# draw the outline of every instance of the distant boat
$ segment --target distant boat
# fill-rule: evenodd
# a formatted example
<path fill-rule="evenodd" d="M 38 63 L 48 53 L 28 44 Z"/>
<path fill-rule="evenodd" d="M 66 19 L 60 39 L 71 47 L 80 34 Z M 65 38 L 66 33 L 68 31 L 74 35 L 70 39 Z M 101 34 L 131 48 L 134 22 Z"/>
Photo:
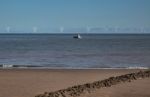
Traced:
<path fill-rule="evenodd" d="M 73 38 L 77 39 L 81 39 L 83 38 L 79 35 L 81 34 L 76 34 L 78 35 L 73 36 Z"/>

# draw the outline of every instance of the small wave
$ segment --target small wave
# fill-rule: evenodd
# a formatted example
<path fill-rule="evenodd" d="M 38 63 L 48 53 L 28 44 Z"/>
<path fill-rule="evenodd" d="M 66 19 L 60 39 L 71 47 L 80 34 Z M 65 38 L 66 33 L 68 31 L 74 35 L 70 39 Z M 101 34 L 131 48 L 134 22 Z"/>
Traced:
<path fill-rule="evenodd" d="M 1 66 L 0 64 L 0 68 L 13 68 L 11 69 L 16 68 L 36 68 L 41 67 L 43 66 L 33 65 L 14 65 L 2 64 Z"/>
<path fill-rule="evenodd" d="M 12 65 L 7 65 L 4 64 L 0 65 L 0 67 L 5 68 L 12 68 L 14 66 Z"/>
<path fill-rule="evenodd" d="M 4 68 L 8 69 L 6 68 L 13 69 L 18 68 L 33 69 L 150 69 L 149 67 L 142 67 L 138 66 L 134 67 L 103 67 L 105 66 L 99 67 L 52 67 L 48 66 L 36 65 L 14 65 L 2 64 L 1 66 L 0 64 L 0 68 L 2 68 L 6 69 Z"/>
<path fill-rule="evenodd" d="M 147 67 L 127 67 L 127 69 L 150 69 Z"/>

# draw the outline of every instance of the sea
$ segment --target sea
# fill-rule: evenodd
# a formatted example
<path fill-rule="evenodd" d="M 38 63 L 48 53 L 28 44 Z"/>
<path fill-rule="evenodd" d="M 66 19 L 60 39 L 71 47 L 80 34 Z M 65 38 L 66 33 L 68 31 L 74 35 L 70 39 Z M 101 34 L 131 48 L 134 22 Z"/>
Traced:
<path fill-rule="evenodd" d="M 75 39 L 72 37 L 76 34 L 0 34 L 0 68 L 53 68 L 80 69 L 87 69 L 91 68 L 95 69 L 102 68 L 150 68 L 150 34 L 81 34 L 82 38 L 83 39 Z"/>

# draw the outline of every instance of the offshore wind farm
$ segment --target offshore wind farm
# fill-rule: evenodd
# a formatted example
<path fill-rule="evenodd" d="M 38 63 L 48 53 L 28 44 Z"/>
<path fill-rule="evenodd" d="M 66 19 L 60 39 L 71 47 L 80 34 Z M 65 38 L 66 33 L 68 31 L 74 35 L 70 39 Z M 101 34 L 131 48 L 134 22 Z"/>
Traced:
<path fill-rule="evenodd" d="M 150 55 L 150 0 L 0 0 L 0 87 L 0 97 L 150 97 Z"/>

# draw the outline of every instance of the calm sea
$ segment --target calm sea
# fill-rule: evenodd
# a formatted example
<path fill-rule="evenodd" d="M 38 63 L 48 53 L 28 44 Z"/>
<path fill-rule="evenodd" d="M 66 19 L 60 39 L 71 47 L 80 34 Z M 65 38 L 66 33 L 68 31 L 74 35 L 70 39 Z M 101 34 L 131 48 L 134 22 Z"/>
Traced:
<path fill-rule="evenodd" d="M 115 68 L 120 67 L 118 68 L 135 67 L 150 67 L 150 34 L 82 34 L 80 35 L 84 38 L 80 39 L 73 39 L 73 34 L 0 34 L 0 64 L 1 66 L 5 65 L 24 66 L 36 66 L 47 67 L 56 68 L 54 67 L 61 68 Z"/>

